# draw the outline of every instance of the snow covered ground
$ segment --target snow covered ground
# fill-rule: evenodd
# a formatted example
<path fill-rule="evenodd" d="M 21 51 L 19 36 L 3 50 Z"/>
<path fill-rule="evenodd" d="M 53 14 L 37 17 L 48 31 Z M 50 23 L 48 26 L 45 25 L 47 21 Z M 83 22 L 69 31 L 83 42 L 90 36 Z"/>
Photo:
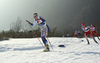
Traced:
<path fill-rule="evenodd" d="M 94 39 L 89 38 L 90 44 L 91 45 L 87 45 L 87 43 L 85 39 L 86 38 L 82 38 L 68 37 L 65 38 L 61 37 L 50 37 L 49 39 L 54 49 L 53 51 L 52 48 L 50 52 L 40 52 L 43 51 L 43 48 L 37 39 L 38 38 L 26 38 L 22 39 L 22 38 L 19 39 L 15 38 L 17 39 L 12 39 L 12 38 L 9 40 L 4 41 L 0 41 L 0 63 L 100 63 L 100 45 L 98 45 L 92 40 Z M 58 45 L 62 45 L 61 44 L 66 46 L 64 47 L 58 47 Z M 100 42 L 96 37 L 96 39 L 100 44 Z"/>

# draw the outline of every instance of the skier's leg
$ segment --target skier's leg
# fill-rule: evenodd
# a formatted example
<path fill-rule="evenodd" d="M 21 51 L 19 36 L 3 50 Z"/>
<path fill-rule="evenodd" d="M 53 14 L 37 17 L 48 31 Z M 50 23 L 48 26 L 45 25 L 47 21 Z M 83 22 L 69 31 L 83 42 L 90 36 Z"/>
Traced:
<path fill-rule="evenodd" d="M 49 47 L 47 39 L 46 41 L 46 36 L 43 29 L 41 31 L 41 37 L 44 44 L 46 48 L 46 51 L 49 51 Z M 45 28 L 44 27 L 44 29 L 45 29 Z M 45 50 L 44 49 L 44 51 L 45 51 Z"/>
<path fill-rule="evenodd" d="M 47 44 L 47 40 L 46 40 L 45 36 L 41 36 L 42 40 L 45 46 Z"/>
<path fill-rule="evenodd" d="M 88 43 L 89 45 L 90 43 L 87 37 L 87 33 L 84 34 L 86 39 Z"/>
<path fill-rule="evenodd" d="M 88 43 L 89 44 L 90 44 L 88 38 L 86 38 L 86 39 Z"/>
<path fill-rule="evenodd" d="M 100 40 L 100 39 L 97 33 L 95 31 L 95 34 L 99 40 Z"/>
<path fill-rule="evenodd" d="M 95 40 L 94 33 L 91 34 L 93 35 L 89 34 L 89 35 L 92 39 L 93 37 L 93 40 L 96 42 L 94 43 L 100 44 Z"/>
<path fill-rule="evenodd" d="M 98 40 L 100 40 L 99 36 L 97 36 Z"/>
<path fill-rule="evenodd" d="M 93 37 L 93 40 L 98 44 L 99 44 L 95 39 L 94 35 Z"/>

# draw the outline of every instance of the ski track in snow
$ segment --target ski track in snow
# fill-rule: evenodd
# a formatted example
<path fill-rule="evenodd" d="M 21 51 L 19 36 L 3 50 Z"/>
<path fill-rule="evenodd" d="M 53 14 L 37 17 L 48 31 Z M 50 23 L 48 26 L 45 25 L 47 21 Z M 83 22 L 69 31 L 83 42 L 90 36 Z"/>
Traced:
<path fill-rule="evenodd" d="M 13 39 L 11 38 L 10 40 L 2 41 L 0 41 L 0 63 L 100 63 L 100 45 L 96 44 L 93 40 L 94 39 L 89 38 L 90 44 L 91 45 L 87 45 L 87 42 L 85 38 L 81 38 L 69 37 L 49 37 L 49 39 L 52 45 L 54 50 L 53 51 L 51 47 L 50 49 L 52 50 L 49 52 L 42 52 L 44 48 L 41 45 L 37 39 L 38 38 L 26 38 L 22 39 L 24 38 L 17 39 L 19 38 Z M 66 46 L 64 47 L 58 47 L 58 45 L 62 45 L 61 44 Z M 100 42 L 96 37 L 96 39 L 100 44 Z"/>

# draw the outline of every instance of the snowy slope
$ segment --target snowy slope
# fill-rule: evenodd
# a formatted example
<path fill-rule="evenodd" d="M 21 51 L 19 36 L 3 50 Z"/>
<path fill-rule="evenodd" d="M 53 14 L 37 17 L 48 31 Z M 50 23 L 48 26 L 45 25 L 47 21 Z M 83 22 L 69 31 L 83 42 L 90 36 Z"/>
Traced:
<path fill-rule="evenodd" d="M 89 40 L 91 44 L 89 45 L 87 45 L 87 43 L 85 39 L 86 38 L 80 38 L 70 37 L 66 38 L 58 37 L 59 38 L 55 37 L 53 37 L 49 38 L 50 41 L 54 49 L 53 51 L 52 48 L 50 52 L 40 52 L 43 51 L 43 48 L 37 39 L 37 38 L 16 39 L 18 38 L 14 39 L 11 38 L 10 40 L 3 41 L 0 41 L 0 63 L 100 63 L 100 45 L 97 45 L 90 37 Z M 58 47 L 58 45 L 59 45 L 62 44 L 66 46 L 64 47 Z M 96 37 L 96 39 L 100 44 L 100 42 Z"/>

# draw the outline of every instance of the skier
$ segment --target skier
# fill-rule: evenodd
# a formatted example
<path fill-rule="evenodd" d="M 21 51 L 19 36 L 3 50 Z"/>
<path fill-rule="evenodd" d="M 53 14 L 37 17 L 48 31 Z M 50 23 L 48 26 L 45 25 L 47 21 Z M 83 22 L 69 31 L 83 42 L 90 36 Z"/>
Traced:
<path fill-rule="evenodd" d="M 77 31 L 74 32 L 75 37 L 77 37 Z"/>
<path fill-rule="evenodd" d="M 44 44 L 46 48 L 44 51 L 47 52 L 45 51 L 50 51 L 49 47 L 48 42 L 46 39 L 46 37 L 48 34 L 47 28 L 49 31 L 49 28 L 47 24 L 45 19 L 43 19 L 40 15 L 39 17 L 37 13 L 34 13 L 33 15 L 34 19 L 34 23 L 28 22 L 28 24 L 32 25 L 30 26 L 35 26 L 37 23 L 41 29 L 41 37 Z M 26 21 L 27 21 L 27 20 L 26 19 Z"/>
<path fill-rule="evenodd" d="M 77 32 L 79 38 L 81 38 L 81 33 L 79 29 Z"/>
<path fill-rule="evenodd" d="M 94 33 L 98 38 L 100 41 L 100 39 L 96 31 L 96 26 L 93 26 L 91 23 L 91 28 L 90 26 L 92 36 L 94 37 Z"/>
<path fill-rule="evenodd" d="M 69 34 L 67 34 L 67 37 L 69 37 Z"/>
<path fill-rule="evenodd" d="M 88 38 L 87 39 L 88 35 L 92 38 L 93 38 L 94 41 L 98 44 L 98 42 L 94 39 L 96 38 L 92 37 L 91 33 L 90 32 L 90 26 L 85 26 L 85 24 L 84 23 L 80 24 L 82 25 L 82 29 L 84 33 L 86 39 L 88 43 L 89 44 L 90 44 Z"/>

